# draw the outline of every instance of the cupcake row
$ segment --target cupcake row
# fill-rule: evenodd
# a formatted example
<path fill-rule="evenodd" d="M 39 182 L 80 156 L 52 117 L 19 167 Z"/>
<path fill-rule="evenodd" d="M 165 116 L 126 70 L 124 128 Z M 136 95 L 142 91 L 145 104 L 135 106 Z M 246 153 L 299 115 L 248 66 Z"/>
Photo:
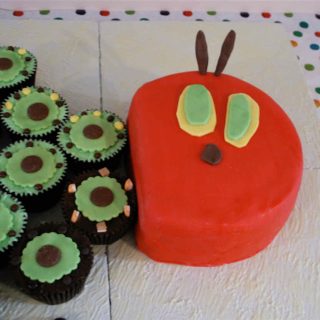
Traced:
<path fill-rule="evenodd" d="M 10 259 L 10 269 L 17 283 L 22 290 L 34 298 L 49 304 L 63 303 L 81 291 L 92 265 L 93 258 L 91 244 L 110 244 L 122 237 L 134 224 L 136 217 L 136 205 L 134 185 L 126 171 L 127 149 L 127 132 L 125 123 L 114 113 L 103 110 L 90 109 L 70 115 L 67 102 L 60 94 L 50 88 L 35 86 L 35 79 L 37 64 L 36 58 L 28 51 L 22 48 L 10 47 L 0 47 L 0 98 L 1 144 L 6 146 L 0 152 L 0 262 L 5 265 Z M 57 224 L 50 222 L 32 229 L 27 229 L 28 215 L 48 209 L 57 203 L 61 205 L 65 223 Z"/>
<path fill-rule="evenodd" d="M 10 261 L 10 270 L 17 284 L 21 290 L 35 299 L 50 304 L 56 304 L 68 301 L 82 290 L 93 263 L 92 244 L 110 244 L 121 238 L 133 225 L 136 219 L 136 206 L 133 182 L 128 178 L 124 178 L 123 173 L 111 172 L 105 167 L 98 170 L 92 170 L 73 177 L 67 185 L 62 202 L 62 209 L 65 223 L 61 224 L 47 223 L 31 229 L 26 228 L 28 221 L 28 215 L 22 203 L 10 194 L 1 192 L 0 197 L 0 260 L 2 264 Z"/>

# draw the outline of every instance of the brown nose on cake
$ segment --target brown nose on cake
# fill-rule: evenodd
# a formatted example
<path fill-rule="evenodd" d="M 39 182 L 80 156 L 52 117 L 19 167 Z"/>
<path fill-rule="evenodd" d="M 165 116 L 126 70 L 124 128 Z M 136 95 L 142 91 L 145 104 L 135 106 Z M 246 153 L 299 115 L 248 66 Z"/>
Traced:
<path fill-rule="evenodd" d="M 13 65 L 13 64 L 12 60 L 11 60 L 7 58 L 0 58 L 0 71 L 4 71 L 10 69 Z"/>
<path fill-rule="evenodd" d="M 222 158 L 222 155 L 220 150 L 217 145 L 213 144 L 207 144 L 204 148 L 201 154 L 201 160 L 211 165 L 215 165 L 220 163 Z"/>

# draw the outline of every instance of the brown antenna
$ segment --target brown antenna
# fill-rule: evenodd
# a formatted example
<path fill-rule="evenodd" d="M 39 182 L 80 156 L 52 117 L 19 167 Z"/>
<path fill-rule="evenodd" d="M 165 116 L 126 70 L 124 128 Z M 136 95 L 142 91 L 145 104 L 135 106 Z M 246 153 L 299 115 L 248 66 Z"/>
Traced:
<path fill-rule="evenodd" d="M 197 63 L 198 63 L 198 69 L 200 74 L 204 75 L 207 73 L 208 63 L 208 53 L 206 39 L 204 34 L 201 30 L 197 32 L 195 47 Z"/>
<path fill-rule="evenodd" d="M 235 41 L 236 35 L 235 31 L 231 30 L 226 37 L 223 43 L 218 61 L 215 72 L 214 73 L 215 76 L 219 76 L 223 72 L 233 50 L 234 45 Z"/>

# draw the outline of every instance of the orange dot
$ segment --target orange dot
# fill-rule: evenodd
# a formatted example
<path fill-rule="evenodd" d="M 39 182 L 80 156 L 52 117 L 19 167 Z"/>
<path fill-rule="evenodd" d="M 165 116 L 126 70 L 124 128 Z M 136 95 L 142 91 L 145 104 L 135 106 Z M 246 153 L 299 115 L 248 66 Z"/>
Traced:
<path fill-rule="evenodd" d="M 314 103 L 317 108 L 319 108 L 320 106 L 320 100 L 316 100 L 315 98 Z"/>
<path fill-rule="evenodd" d="M 292 40 L 290 41 L 292 46 L 295 47 L 299 46 L 298 45 L 298 43 L 296 41 Z"/>
<path fill-rule="evenodd" d="M 24 12 L 19 10 L 15 10 L 14 12 L 13 10 L 13 15 L 17 17 L 20 17 L 24 15 Z"/>
<path fill-rule="evenodd" d="M 183 15 L 189 17 L 193 15 L 192 11 L 186 10 L 184 12 L 183 10 Z"/>
<path fill-rule="evenodd" d="M 262 12 L 262 14 L 261 14 L 263 18 L 270 18 L 271 16 L 272 15 L 268 12 Z"/>
<path fill-rule="evenodd" d="M 315 36 L 318 37 L 320 37 L 320 31 L 316 31 L 318 32 L 315 32 Z"/>
<path fill-rule="evenodd" d="M 110 14 L 111 13 L 107 10 L 101 10 L 100 13 L 101 16 L 109 16 Z"/>

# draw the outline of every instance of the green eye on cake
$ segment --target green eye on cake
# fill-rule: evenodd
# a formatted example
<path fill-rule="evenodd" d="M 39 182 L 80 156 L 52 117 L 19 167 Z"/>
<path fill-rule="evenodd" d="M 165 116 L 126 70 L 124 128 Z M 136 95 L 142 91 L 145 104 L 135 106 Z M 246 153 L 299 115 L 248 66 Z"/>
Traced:
<path fill-rule="evenodd" d="M 133 224 L 135 220 L 136 210 L 134 188 L 133 184 L 130 178 L 123 177 L 114 172 L 111 172 L 105 167 L 97 171 L 90 171 L 82 174 L 72 179 L 68 185 L 63 201 L 63 210 L 66 221 L 78 228 L 88 236 L 92 243 L 97 244 L 109 244 L 114 242 L 123 236 Z"/>
<path fill-rule="evenodd" d="M 93 255 L 91 249 L 89 240 L 77 230 L 70 229 L 65 225 L 49 224 L 45 224 L 39 227 L 29 230 L 18 245 L 13 251 L 11 257 L 11 262 L 17 284 L 29 295 L 33 298 L 49 304 L 58 304 L 68 301 L 81 291 L 91 268 L 93 260 Z"/>
<path fill-rule="evenodd" d="M 8 260 L 8 256 L 11 249 L 15 244 L 21 237 L 24 232 L 27 222 L 28 216 L 24 208 L 20 202 L 16 199 L 8 194 L 0 192 L 0 265 L 5 265 Z"/>
<path fill-rule="evenodd" d="M 88 110 L 83 112 L 72 115 L 58 134 L 58 140 L 59 144 L 66 154 L 71 164 L 71 168 L 76 171 L 101 167 L 102 164 L 111 167 L 116 166 L 123 152 L 127 142 L 127 131 L 124 123 L 119 117 L 109 111 Z"/>
<path fill-rule="evenodd" d="M 1 118 L 4 125 L 15 139 L 30 137 L 33 138 L 40 138 L 55 142 L 57 132 L 66 120 L 68 116 L 68 106 L 62 97 L 52 89 L 39 87 L 26 87 L 21 90 L 14 93 L 3 103 L 1 113 Z"/>
<path fill-rule="evenodd" d="M 0 49 L 0 101 L 1 101 L 8 97 L 12 93 L 24 87 L 34 85 L 37 65 L 37 61 L 34 55 L 25 49 L 11 46 L 5 47 L 1 46 Z"/>
<path fill-rule="evenodd" d="M 65 158 L 61 151 L 55 146 L 47 142 L 34 140 L 32 141 L 24 140 L 12 144 L 5 148 L 0 155 L 0 185 L 9 192 L 19 198 L 25 205 L 28 210 L 32 212 L 45 210 L 57 202 L 60 195 L 67 166 Z"/>

